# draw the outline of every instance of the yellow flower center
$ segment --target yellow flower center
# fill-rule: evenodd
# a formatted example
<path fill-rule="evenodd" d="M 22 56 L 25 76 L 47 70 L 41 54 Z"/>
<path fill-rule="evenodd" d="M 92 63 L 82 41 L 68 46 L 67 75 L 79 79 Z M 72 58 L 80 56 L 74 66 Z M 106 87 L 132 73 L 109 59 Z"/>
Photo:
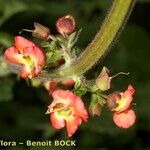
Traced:
<path fill-rule="evenodd" d="M 26 56 L 23 57 L 24 61 L 24 64 L 28 66 L 33 67 L 34 65 L 34 61 L 30 58 L 32 57 Z"/>
<path fill-rule="evenodd" d="M 23 56 L 23 63 L 26 67 L 26 71 L 30 73 L 32 73 L 32 70 L 35 69 L 35 63 L 33 59 L 29 56 Z"/>
<path fill-rule="evenodd" d="M 72 118 L 73 112 L 73 108 L 61 103 L 59 103 L 55 105 L 53 109 L 53 110 L 57 115 L 65 120 L 68 120 Z"/>
<path fill-rule="evenodd" d="M 127 102 L 126 98 L 124 98 L 123 95 L 121 99 L 117 101 L 118 106 L 113 110 L 118 111 L 121 109 L 126 106 Z"/>

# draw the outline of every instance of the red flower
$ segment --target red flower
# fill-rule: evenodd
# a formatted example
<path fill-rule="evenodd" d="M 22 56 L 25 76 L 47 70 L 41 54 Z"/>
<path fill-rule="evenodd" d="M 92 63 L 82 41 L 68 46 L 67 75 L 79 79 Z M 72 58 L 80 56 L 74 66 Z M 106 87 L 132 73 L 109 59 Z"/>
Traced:
<path fill-rule="evenodd" d="M 118 127 L 123 128 L 128 128 L 132 126 L 135 122 L 136 118 L 135 112 L 131 109 L 129 109 L 125 111 L 120 113 L 115 112 L 113 115 L 113 120 Z"/>
<path fill-rule="evenodd" d="M 14 39 L 15 42 L 14 47 L 12 47 L 8 48 L 5 52 L 5 56 L 7 60 L 13 63 L 20 64 L 22 64 L 22 68 L 21 75 L 22 78 L 29 78 L 34 77 L 38 75 L 42 69 L 43 65 L 45 62 L 45 56 L 40 48 L 38 47 L 32 42 L 20 36 L 16 36 Z"/>
<path fill-rule="evenodd" d="M 133 87 L 130 85 L 129 85 L 127 90 L 125 92 L 121 92 L 120 94 L 121 98 L 116 101 L 118 102 L 115 102 L 119 105 L 114 109 L 114 111 L 121 112 L 127 110 L 130 106 L 131 103 L 133 99 L 133 95 L 135 91 Z"/>
<path fill-rule="evenodd" d="M 74 18 L 70 15 L 66 15 L 62 17 L 57 20 L 56 24 L 57 30 L 60 34 L 65 35 L 67 35 L 71 33 L 75 30 L 75 22 Z"/>
<path fill-rule="evenodd" d="M 130 107 L 131 103 L 133 100 L 133 95 L 135 91 L 133 87 L 130 85 L 129 85 L 127 90 L 124 92 L 115 92 L 109 95 L 108 94 L 107 104 L 108 108 L 112 111 L 116 111 L 113 116 L 113 120 L 118 127 L 127 128 L 128 128 L 134 124 L 135 122 L 136 117 L 135 113 Z"/>
<path fill-rule="evenodd" d="M 48 106 L 48 109 L 46 114 L 50 114 L 50 119 L 52 123 L 52 126 L 57 129 L 60 129 L 66 126 L 68 134 L 69 138 L 70 137 L 74 134 L 78 127 L 82 122 L 83 119 L 86 123 L 88 119 L 88 114 L 86 108 L 85 110 L 84 104 L 79 96 L 77 96 L 72 92 L 68 90 L 55 90 L 52 94 L 53 99 L 54 99 L 52 103 Z"/>
<path fill-rule="evenodd" d="M 124 92 L 115 92 L 111 94 L 108 95 L 107 101 L 107 105 L 110 110 L 113 111 L 121 112 L 129 108 L 131 103 L 133 99 L 133 95 L 135 91 L 133 87 L 130 85 L 129 85 L 127 90 Z"/>

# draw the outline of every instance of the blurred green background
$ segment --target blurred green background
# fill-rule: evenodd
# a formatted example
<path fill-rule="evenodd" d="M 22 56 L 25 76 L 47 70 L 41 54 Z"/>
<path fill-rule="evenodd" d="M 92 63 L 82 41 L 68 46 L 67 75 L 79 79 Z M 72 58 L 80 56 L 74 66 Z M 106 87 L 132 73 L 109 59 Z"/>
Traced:
<path fill-rule="evenodd" d="M 126 130 L 117 128 L 112 121 L 112 114 L 106 110 L 103 110 L 101 117 L 90 118 L 88 124 L 83 124 L 73 137 L 71 139 L 76 141 L 77 146 L 69 148 L 65 147 L 50 147 L 46 148 L 38 147 L 27 147 L 23 146 L 11 147 L 6 147 L 1 149 L 13 150 L 34 149 L 38 150 L 45 149 L 49 149 L 53 150 L 58 149 L 69 149 L 106 150 L 113 149 L 120 150 L 150 150 L 150 98 L 150 27 L 150 0 L 138 0 L 133 12 L 118 41 L 114 46 L 111 52 L 108 53 L 103 61 L 101 61 L 93 68 L 98 71 L 93 74 L 93 70 L 87 74 L 89 77 L 97 75 L 104 65 L 108 67 L 113 75 L 119 71 L 130 72 L 130 76 L 119 76 L 118 78 L 114 79 L 112 85 L 114 90 L 120 90 L 124 91 L 127 88 L 128 84 L 132 84 L 136 90 L 136 94 L 135 98 L 136 106 L 133 106 L 137 114 L 137 123 L 131 128 Z M 57 18 L 66 14 L 72 14 L 76 19 L 78 29 L 82 28 L 83 30 L 78 43 L 77 46 L 83 49 L 91 41 L 107 13 L 108 9 L 111 5 L 112 0 L 0 0 L 0 54 L 2 55 L 5 49 L 11 45 L 14 35 L 18 35 L 20 30 L 24 28 L 32 29 L 34 21 L 50 27 L 52 33 L 56 33 L 55 24 Z M 37 141 L 42 140 L 68 140 L 65 129 L 61 131 L 54 130 L 49 122 L 49 117 L 44 114 L 51 101 L 46 90 L 43 88 L 34 88 L 27 84 L 27 82 L 23 80 L 19 80 L 15 75 L 9 75 L 5 76 L 1 69 L 0 72 L 0 140 L 24 142 L 28 139 Z M 32 36 L 28 33 L 23 33 L 23 36 L 30 38 Z"/>

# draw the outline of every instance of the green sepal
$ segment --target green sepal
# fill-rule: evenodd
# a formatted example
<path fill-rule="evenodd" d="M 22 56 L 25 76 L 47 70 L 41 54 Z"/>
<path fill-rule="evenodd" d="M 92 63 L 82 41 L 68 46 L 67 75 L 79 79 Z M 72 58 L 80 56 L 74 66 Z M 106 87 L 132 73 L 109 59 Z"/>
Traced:
<path fill-rule="evenodd" d="M 92 93 L 91 99 L 95 101 L 103 107 L 106 103 L 106 101 L 104 97 L 102 97 L 102 96 L 99 92 L 99 91 Z"/>
<path fill-rule="evenodd" d="M 82 83 L 78 82 L 76 82 L 74 88 L 74 93 L 80 96 L 84 95 L 87 91 L 87 89 Z"/>
<path fill-rule="evenodd" d="M 91 98 L 91 102 L 89 107 L 89 111 L 92 117 L 93 116 L 95 115 L 100 116 L 101 115 L 101 111 L 103 106 L 106 104 L 106 100 L 100 95 L 99 91 L 95 92 L 93 92 Z"/>
<path fill-rule="evenodd" d="M 101 115 L 101 111 L 102 107 L 96 100 L 92 100 L 89 107 L 89 111 L 90 115 L 94 117 L 95 115 L 100 116 Z"/>
<path fill-rule="evenodd" d="M 56 49 L 58 49 L 56 41 L 51 41 L 50 43 L 48 42 L 43 42 L 39 45 L 41 45 L 41 47 L 43 47 L 46 52 L 53 51 Z"/>
<path fill-rule="evenodd" d="M 47 56 L 46 62 L 46 66 L 49 64 L 53 63 L 60 59 L 61 59 L 61 58 L 63 55 L 62 51 L 58 50 L 54 50 L 56 51 L 51 51 L 46 53 L 46 58 Z"/>
<path fill-rule="evenodd" d="M 78 40 L 80 34 L 82 30 L 81 28 L 80 30 L 72 33 L 68 38 L 68 48 L 72 48 L 76 43 Z"/>

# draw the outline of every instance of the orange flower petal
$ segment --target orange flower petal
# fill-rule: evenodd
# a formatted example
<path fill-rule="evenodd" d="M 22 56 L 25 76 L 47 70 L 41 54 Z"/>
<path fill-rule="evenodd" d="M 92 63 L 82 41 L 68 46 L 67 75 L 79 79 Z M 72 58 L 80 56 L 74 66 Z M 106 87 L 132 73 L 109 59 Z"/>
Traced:
<path fill-rule="evenodd" d="M 22 68 L 21 73 L 21 77 L 25 79 L 29 77 L 30 79 L 32 76 L 32 71 L 30 67 L 26 65 L 23 65 Z"/>
<path fill-rule="evenodd" d="M 135 122 L 136 118 L 135 112 L 131 109 L 130 109 L 128 110 L 127 110 L 123 112 L 119 113 L 115 112 L 113 116 L 113 120 L 116 125 L 121 128 L 128 128 L 132 126 Z"/>
<path fill-rule="evenodd" d="M 60 103 L 58 102 L 63 103 L 67 105 L 73 105 L 74 103 L 74 101 L 76 97 L 71 91 L 67 90 L 63 90 L 59 89 L 60 90 L 55 90 L 52 94 L 52 96 L 54 100 L 53 101 L 57 103 Z"/>
<path fill-rule="evenodd" d="M 68 136 L 69 137 L 70 137 L 75 133 L 78 128 L 78 127 L 82 122 L 81 118 L 77 117 L 72 117 L 74 118 L 68 121 L 66 121 L 66 125 Z"/>
<path fill-rule="evenodd" d="M 26 56 L 30 56 L 33 60 L 36 65 L 41 65 L 42 66 L 45 62 L 45 56 L 41 49 L 36 46 L 30 46 L 32 47 L 28 47 L 24 48 L 23 55 Z"/>
<path fill-rule="evenodd" d="M 19 36 L 15 36 L 14 38 L 15 42 L 15 45 L 14 45 L 19 52 L 22 53 L 23 53 L 24 48 L 29 47 L 35 46 L 36 45 L 32 42 L 28 40 L 23 37 Z"/>
<path fill-rule="evenodd" d="M 28 47 L 24 49 L 24 56 L 29 56 L 32 60 L 34 63 L 34 67 L 33 65 L 31 69 L 32 71 L 32 76 L 36 77 L 41 71 L 43 66 L 45 62 L 45 56 L 42 51 L 42 50 L 37 47 L 33 46 L 35 47 L 31 46 L 33 47 Z"/>
<path fill-rule="evenodd" d="M 14 63 L 18 64 L 21 63 L 22 63 L 23 58 L 21 54 L 19 54 L 17 49 L 15 47 L 11 47 L 7 49 L 4 54 L 6 59 L 11 62 Z"/>
<path fill-rule="evenodd" d="M 119 94 L 121 94 L 121 98 L 118 102 L 118 106 L 115 110 L 115 111 L 120 112 L 122 112 L 129 108 L 131 103 L 133 100 L 133 95 L 135 91 L 133 87 L 130 85 L 129 85 L 127 90 L 123 93 L 123 92 Z"/>
<path fill-rule="evenodd" d="M 20 36 L 16 36 L 15 39 L 15 46 L 13 47 L 8 48 L 5 52 L 5 56 L 8 61 L 18 64 L 23 64 L 21 73 L 21 77 L 24 78 L 28 78 L 34 77 L 38 75 L 42 69 L 43 66 L 45 62 L 45 56 L 41 49 L 37 47 L 34 43 Z"/>
<path fill-rule="evenodd" d="M 87 121 L 88 119 L 88 114 L 84 106 L 84 104 L 81 99 L 81 98 L 76 95 L 71 91 L 67 90 L 60 90 L 60 89 L 52 92 L 52 96 L 54 100 L 53 101 L 48 107 L 48 113 L 46 114 L 50 114 L 50 115 L 54 113 L 55 114 L 56 112 L 57 116 L 55 116 L 55 119 L 51 118 L 54 123 L 52 123 L 54 128 L 55 127 L 55 125 L 57 129 L 58 127 L 58 123 L 56 123 L 56 120 L 62 121 L 66 121 L 66 126 L 68 134 L 69 137 L 73 135 L 77 129 L 78 127 L 82 122 L 82 120 Z M 59 123 L 61 124 L 63 123 Z"/>
<path fill-rule="evenodd" d="M 88 114 L 84 106 L 84 104 L 80 97 L 76 96 L 75 105 L 74 105 L 77 115 L 79 115 L 86 123 L 88 119 Z"/>
<path fill-rule="evenodd" d="M 51 113 L 50 116 L 51 122 L 53 127 L 57 129 L 60 129 L 64 127 L 65 126 L 65 122 L 64 119 L 57 116 L 56 113 Z"/>

